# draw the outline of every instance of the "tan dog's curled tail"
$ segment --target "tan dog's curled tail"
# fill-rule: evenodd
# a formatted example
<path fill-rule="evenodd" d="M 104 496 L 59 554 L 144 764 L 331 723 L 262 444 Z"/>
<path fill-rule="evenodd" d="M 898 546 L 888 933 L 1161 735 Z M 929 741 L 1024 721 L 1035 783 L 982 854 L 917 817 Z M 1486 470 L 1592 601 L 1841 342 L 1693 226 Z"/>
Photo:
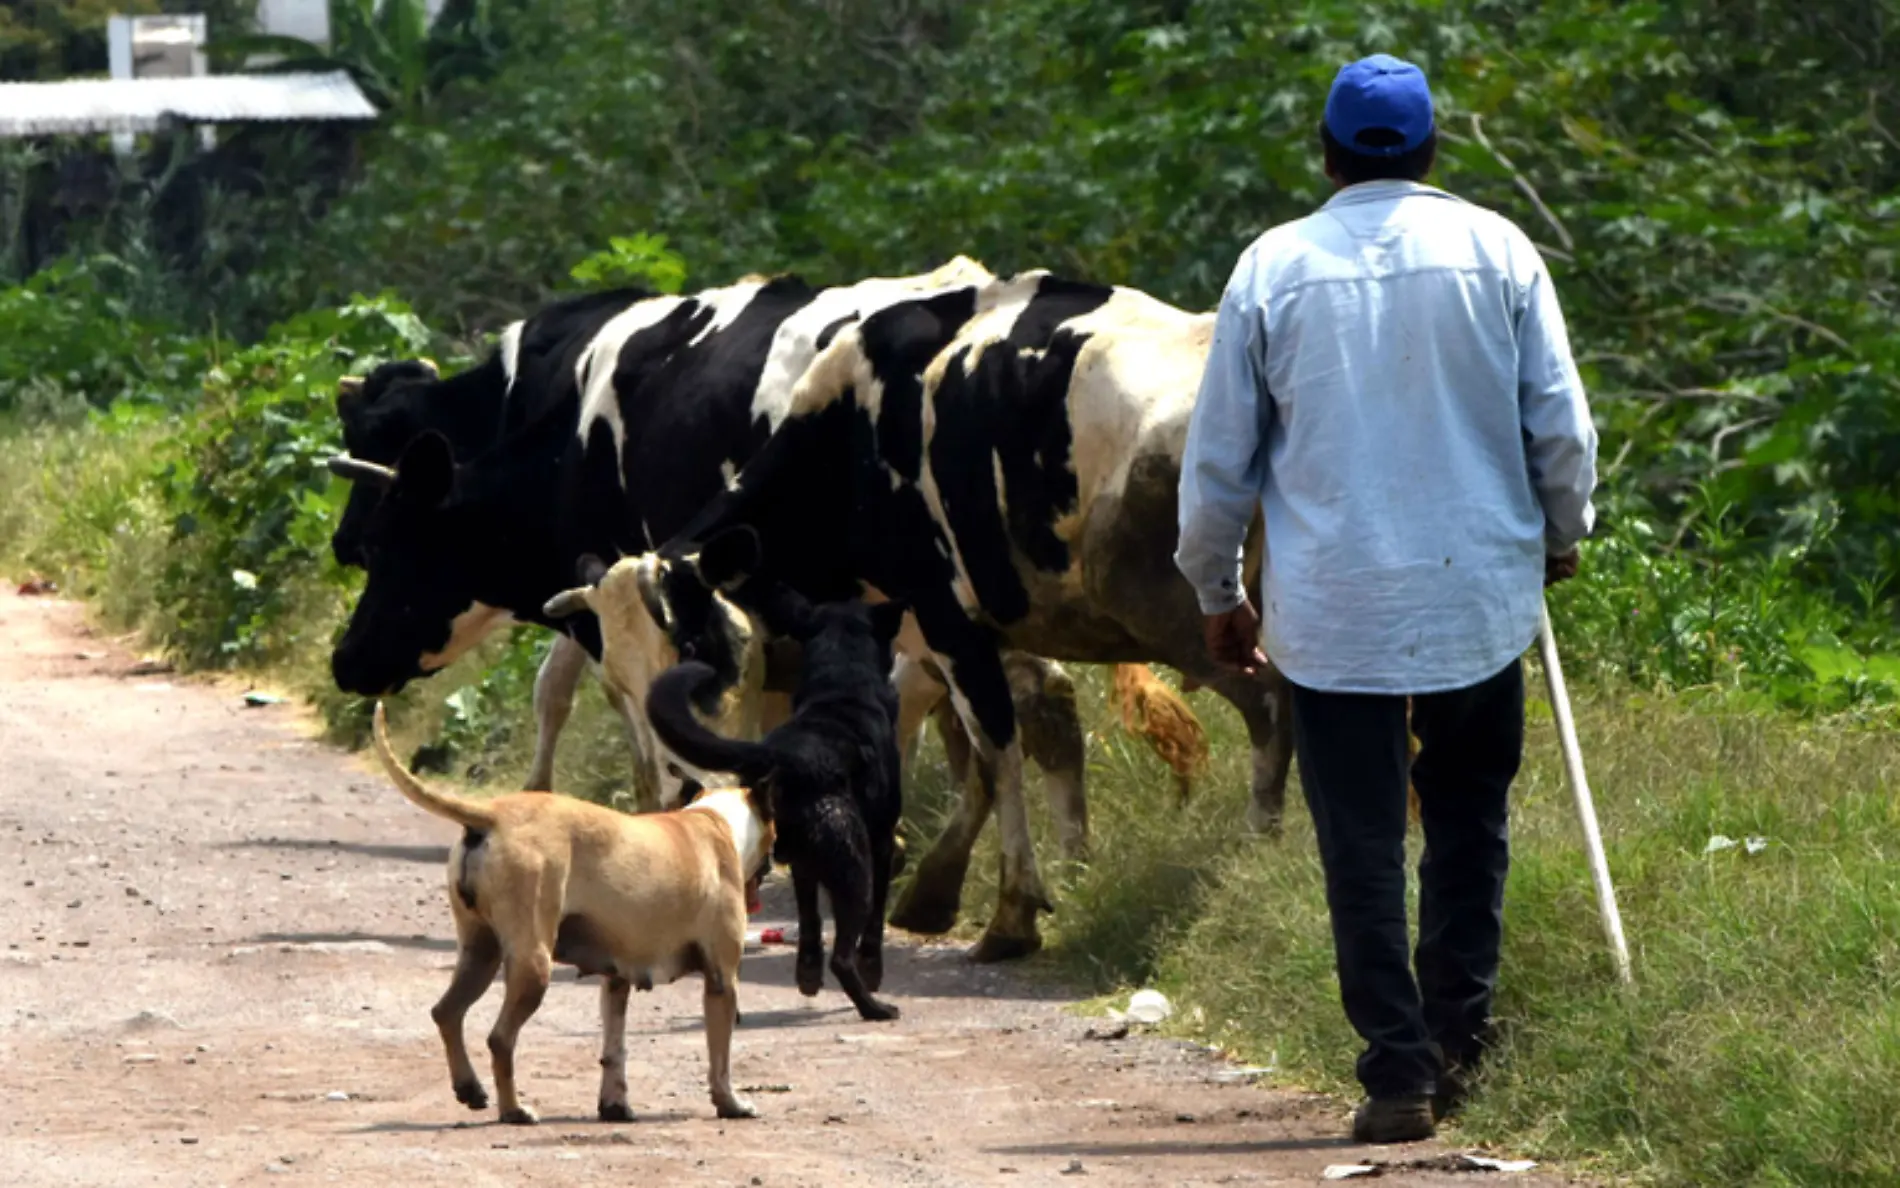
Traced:
<path fill-rule="evenodd" d="M 379 699 L 375 705 L 373 721 L 374 736 L 380 761 L 392 781 L 408 800 L 430 813 L 457 823 L 469 829 L 487 831 L 495 827 L 496 819 L 492 811 L 478 803 L 453 794 L 436 792 L 429 789 L 402 765 L 395 755 L 389 741 L 383 702 Z"/>
<path fill-rule="evenodd" d="M 1178 800 L 1187 801 L 1193 778 L 1205 771 L 1209 758 L 1209 746 L 1204 728 L 1187 703 L 1144 664 L 1122 664 L 1115 666 L 1113 686 L 1124 729 L 1144 737 L 1176 774 Z"/>

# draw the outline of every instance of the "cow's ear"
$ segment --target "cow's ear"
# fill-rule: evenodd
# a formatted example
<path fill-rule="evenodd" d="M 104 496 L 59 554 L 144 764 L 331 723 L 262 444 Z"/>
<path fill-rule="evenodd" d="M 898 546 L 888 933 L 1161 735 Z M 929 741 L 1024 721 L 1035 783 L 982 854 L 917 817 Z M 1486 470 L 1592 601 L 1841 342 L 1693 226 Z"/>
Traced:
<path fill-rule="evenodd" d="M 399 496 L 424 506 L 435 507 L 447 499 L 453 484 L 454 476 L 453 451 L 446 437 L 433 429 L 420 435 L 406 447 L 398 463 L 395 490 Z"/>
<path fill-rule="evenodd" d="M 608 566 L 599 556 L 591 553 L 584 553 L 576 561 L 576 575 L 581 584 L 592 587 L 598 586 L 607 572 Z"/>
<path fill-rule="evenodd" d="M 870 606 L 870 619 L 873 631 L 881 643 L 888 645 L 893 642 L 901 630 L 904 617 L 908 610 L 907 604 L 897 600 L 890 600 Z"/>
<path fill-rule="evenodd" d="M 712 589 L 730 589 L 757 571 L 763 560 L 762 544 L 756 531 L 747 525 L 737 525 L 722 532 L 707 541 L 697 553 L 696 567 L 702 582 Z"/>

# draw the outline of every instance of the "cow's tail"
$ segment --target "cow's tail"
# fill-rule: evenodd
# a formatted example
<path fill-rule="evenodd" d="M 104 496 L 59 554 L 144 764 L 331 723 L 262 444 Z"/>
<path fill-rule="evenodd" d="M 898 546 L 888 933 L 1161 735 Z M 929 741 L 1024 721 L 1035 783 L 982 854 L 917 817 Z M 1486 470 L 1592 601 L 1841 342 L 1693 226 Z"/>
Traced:
<path fill-rule="evenodd" d="M 1144 664 L 1117 664 L 1114 675 L 1114 697 L 1119 704 L 1124 729 L 1143 736 L 1175 773 L 1178 799 L 1185 803 L 1195 777 L 1205 771 L 1210 756 L 1206 731 L 1187 702 Z"/>
<path fill-rule="evenodd" d="M 457 823 L 470 830 L 485 831 L 493 829 L 496 823 L 494 812 L 480 803 L 453 794 L 437 792 L 428 788 L 402 765 L 394 754 L 388 737 L 384 707 L 380 699 L 375 706 L 373 726 L 378 755 L 385 770 L 398 789 L 408 800 L 430 813 Z"/>
<path fill-rule="evenodd" d="M 650 686 L 647 698 L 647 716 L 660 740 L 682 759 L 706 771 L 734 773 L 750 783 L 767 775 L 772 765 L 771 751 L 761 744 L 730 739 L 711 731 L 694 716 L 691 706 L 702 689 L 718 677 L 713 668 L 699 661 L 683 661 L 660 675 Z"/>

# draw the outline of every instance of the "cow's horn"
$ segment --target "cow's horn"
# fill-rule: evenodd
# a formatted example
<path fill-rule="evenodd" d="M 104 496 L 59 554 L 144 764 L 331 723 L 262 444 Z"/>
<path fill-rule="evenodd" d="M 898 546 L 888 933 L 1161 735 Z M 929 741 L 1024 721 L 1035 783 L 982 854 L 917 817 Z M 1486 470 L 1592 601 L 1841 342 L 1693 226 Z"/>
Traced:
<path fill-rule="evenodd" d="M 393 486 L 397 479 L 397 471 L 387 466 L 352 457 L 347 454 L 340 454 L 327 460 L 326 466 L 333 474 L 348 481 L 369 483 L 385 489 Z"/>
<path fill-rule="evenodd" d="M 426 357 L 420 357 L 416 361 L 429 372 L 434 377 L 440 379 L 440 371 L 438 365 L 433 359 Z"/>
<path fill-rule="evenodd" d="M 347 375 L 338 380 L 338 392 L 340 397 L 354 399 L 361 396 L 366 382 L 365 377 L 357 375 Z"/>
<path fill-rule="evenodd" d="M 591 609 L 587 599 L 588 587 L 569 589 L 552 597 L 544 604 L 543 611 L 549 619 L 562 619 Z"/>

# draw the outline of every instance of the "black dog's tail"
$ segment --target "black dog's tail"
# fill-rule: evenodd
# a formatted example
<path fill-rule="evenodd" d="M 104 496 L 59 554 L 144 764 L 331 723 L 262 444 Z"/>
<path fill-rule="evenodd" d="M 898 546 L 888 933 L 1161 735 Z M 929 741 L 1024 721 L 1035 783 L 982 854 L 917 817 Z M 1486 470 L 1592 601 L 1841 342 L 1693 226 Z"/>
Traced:
<path fill-rule="evenodd" d="M 691 706 L 698 693 L 717 678 L 715 669 L 699 661 L 683 661 L 660 675 L 649 688 L 646 714 L 660 740 L 681 758 L 705 770 L 733 772 L 749 782 L 762 778 L 771 768 L 771 751 L 761 744 L 728 739 L 708 729 L 694 717 Z"/>

